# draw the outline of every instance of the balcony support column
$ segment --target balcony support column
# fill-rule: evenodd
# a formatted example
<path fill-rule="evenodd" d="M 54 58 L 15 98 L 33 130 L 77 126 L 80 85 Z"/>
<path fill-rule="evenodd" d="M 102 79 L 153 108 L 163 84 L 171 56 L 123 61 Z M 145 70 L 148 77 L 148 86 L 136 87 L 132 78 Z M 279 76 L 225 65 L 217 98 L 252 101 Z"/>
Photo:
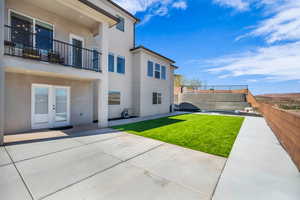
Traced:
<path fill-rule="evenodd" d="M 4 27 L 5 23 L 4 18 L 5 4 L 5 0 L 0 0 L 0 145 L 3 145 L 4 141 L 4 120 L 5 106 L 4 102 L 5 98 L 5 72 L 3 67 L 3 63 L 4 45 Z"/>
<path fill-rule="evenodd" d="M 4 141 L 4 129 L 5 111 L 5 72 L 3 67 L 1 65 L 0 68 L 0 146 L 3 145 Z"/>
<path fill-rule="evenodd" d="M 0 28 L 1 26 L 0 31 L 0 43 L 1 41 L 0 50 L 0 68 L 2 64 L 2 62 L 1 64 L 3 53 L 4 55 L 4 28 L 5 22 L 4 20 L 5 16 L 4 18 L 5 13 L 4 15 L 5 9 L 5 0 L 0 0 Z"/>
<path fill-rule="evenodd" d="M 100 80 L 97 80 L 97 84 L 98 88 L 97 92 L 98 110 L 98 126 L 99 128 L 103 128 L 108 126 L 108 73 L 107 69 L 108 63 L 108 55 L 109 49 L 108 51 L 109 43 L 108 45 L 109 37 L 109 32 L 108 34 L 109 29 L 109 25 L 105 22 L 104 22 L 100 24 L 99 25 L 99 35 L 95 37 L 97 41 L 97 43 L 100 47 L 102 55 L 101 58 L 101 65 L 102 75 Z"/>

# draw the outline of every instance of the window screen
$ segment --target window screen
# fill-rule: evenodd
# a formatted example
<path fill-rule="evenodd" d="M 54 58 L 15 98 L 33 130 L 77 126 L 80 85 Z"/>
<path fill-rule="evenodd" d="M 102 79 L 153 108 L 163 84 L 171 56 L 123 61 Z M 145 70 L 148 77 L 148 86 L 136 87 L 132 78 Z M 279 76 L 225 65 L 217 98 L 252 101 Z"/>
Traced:
<path fill-rule="evenodd" d="M 121 96 L 120 92 L 111 91 L 109 92 L 108 103 L 110 105 L 120 105 L 121 101 Z"/>

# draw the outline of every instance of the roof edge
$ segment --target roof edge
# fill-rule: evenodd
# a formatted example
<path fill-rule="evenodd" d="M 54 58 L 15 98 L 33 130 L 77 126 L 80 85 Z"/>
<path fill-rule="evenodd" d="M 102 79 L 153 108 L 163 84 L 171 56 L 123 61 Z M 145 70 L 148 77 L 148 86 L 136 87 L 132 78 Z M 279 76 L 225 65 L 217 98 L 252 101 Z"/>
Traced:
<path fill-rule="evenodd" d="M 179 69 L 179 67 L 173 64 L 170 66 L 176 69 Z"/>
<path fill-rule="evenodd" d="M 141 20 L 140 19 L 136 17 L 128 11 L 116 3 L 111 0 L 107 0 L 107 2 L 108 2 L 114 6 L 121 10 L 130 16 L 134 19 L 135 19 L 136 23 L 139 23 Z"/>
<path fill-rule="evenodd" d="M 116 22 L 117 23 L 121 22 L 120 21 L 120 19 L 110 13 L 99 7 L 91 2 L 87 0 L 78 0 L 78 1 L 87 6 L 93 9 L 109 18 L 110 18 Z"/>
<path fill-rule="evenodd" d="M 135 51 L 139 49 L 142 49 L 147 51 L 160 57 L 171 62 L 172 63 L 172 67 L 173 65 L 175 62 L 175 61 L 162 55 L 161 54 L 147 48 L 141 45 L 142 46 L 138 46 L 134 48 L 130 49 L 130 51 Z"/>

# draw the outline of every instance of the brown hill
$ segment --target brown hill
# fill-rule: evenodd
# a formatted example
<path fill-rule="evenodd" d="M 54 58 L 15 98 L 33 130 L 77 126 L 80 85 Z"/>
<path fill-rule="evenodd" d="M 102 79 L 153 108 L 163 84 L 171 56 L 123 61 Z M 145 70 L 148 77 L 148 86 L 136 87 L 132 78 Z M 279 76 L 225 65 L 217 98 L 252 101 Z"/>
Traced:
<path fill-rule="evenodd" d="M 279 94 L 269 94 L 257 95 L 257 97 L 262 97 L 277 98 L 283 98 L 295 100 L 300 100 L 300 93 L 283 93 Z"/>

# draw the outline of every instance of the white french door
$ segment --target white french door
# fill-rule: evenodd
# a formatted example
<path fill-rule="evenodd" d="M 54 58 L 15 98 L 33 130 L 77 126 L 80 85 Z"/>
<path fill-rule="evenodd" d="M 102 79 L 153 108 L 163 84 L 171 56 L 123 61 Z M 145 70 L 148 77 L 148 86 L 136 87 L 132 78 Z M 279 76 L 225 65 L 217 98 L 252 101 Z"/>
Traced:
<path fill-rule="evenodd" d="M 33 129 L 50 128 L 65 126 L 70 125 L 70 87 L 67 87 L 50 85 L 32 84 L 32 118 L 31 122 Z"/>

